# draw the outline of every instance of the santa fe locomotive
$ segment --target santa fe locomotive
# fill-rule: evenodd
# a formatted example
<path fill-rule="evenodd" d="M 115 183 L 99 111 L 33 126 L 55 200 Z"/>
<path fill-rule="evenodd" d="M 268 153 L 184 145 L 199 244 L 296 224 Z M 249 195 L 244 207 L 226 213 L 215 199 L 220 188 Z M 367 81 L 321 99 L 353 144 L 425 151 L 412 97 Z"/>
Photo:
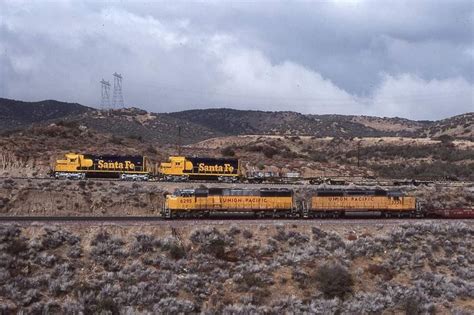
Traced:
<path fill-rule="evenodd" d="M 124 180 L 148 180 L 152 178 L 171 181 L 203 180 L 229 182 L 237 182 L 241 177 L 240 163 L 238 159 L 230 158 L 207 158 L 176 156 L 169 157 L 169 161 L 160 163 L 158 166 L 153 165 L 146 156 L 95 155 L 87 154 L 67 153 L 64 159 L 56 160 L 53 172 L 55 178 L 81 179 L 90 178 L 116 178 Z"/>
<path fill-rule="evenodd" d="M 152 174 L 153 170 L 153 166 L 145 156 L 129 156 L 107 155 L 99 155 L 83 154 L 69 153 L 65 155 L 65 159 L 56 161 L 53 173 L 55 178 L 81 179 L 90 178 L 119 178 L 123 180 L 148 180 Z"/>

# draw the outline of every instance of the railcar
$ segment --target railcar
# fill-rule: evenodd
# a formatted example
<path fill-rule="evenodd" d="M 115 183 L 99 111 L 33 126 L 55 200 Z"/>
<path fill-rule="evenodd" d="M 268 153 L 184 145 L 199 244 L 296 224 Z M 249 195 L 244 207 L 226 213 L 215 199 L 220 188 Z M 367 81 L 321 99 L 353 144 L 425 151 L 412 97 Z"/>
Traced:
<path fill-rule="evenodd" d="M 195 157 L 171 156 L 168 162 L 162 162 L 159 167 L 159 174 L 162 179 L 174 181 L 199 180 L 215 180 L 227 182 L 237 182 L 241 174 L 240 167 L 240 163 L 238 159 L 230 158 L 215 158 Z"/>
<path fill-rule="evenodd" d="M 384 217 L 419 217 L 423 216 L 421 209 L 415 197 L 411 196 L 407 196 L 400 192 L 396 191 L 374 190 L 336 189 L 329 190 L 317 190 L 310 200 L 310 205 L 303 206 L 303 217 L 341 217 L 348 213 L 369 212 L 378 212 Z"/>
<path fill-rule="evenodd" d="M 176 190 L 172 195 L 167 195 L 164 206 L 162 210 L 162 216 L 166 218 L 189 217 L 206 217 L 213 213 L 241 213 L 253 214 L 258 217 L 284 217 L 295 216 L 298 214 L 296 209 L 293 191 L 289 189 L 244 189 L 222 188 L 210 188 L 208 189 L 192 189 Z"/>
<path fill-rule="evenodd" d="M 65 159 L 60 160 L 56 160 L 53 175 L 56 179 L 63 178 L 74 179 L 97 178 L 119 178 L 125 180 L 148 180 L 153 173 L 153 166 L 145 156 L 129 156 L 107 155 L 99 155 L 83 154 L 69 153 L 65 155 Z"/>

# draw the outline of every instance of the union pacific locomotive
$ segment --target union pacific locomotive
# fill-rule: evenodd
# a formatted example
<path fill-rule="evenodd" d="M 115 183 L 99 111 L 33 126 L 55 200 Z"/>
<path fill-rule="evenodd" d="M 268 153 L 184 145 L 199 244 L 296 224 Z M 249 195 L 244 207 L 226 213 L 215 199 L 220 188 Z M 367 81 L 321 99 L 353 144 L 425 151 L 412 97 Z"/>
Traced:
<path fill-rule="evenodd" d="M 296 200 L 292 189 L 253 189 L 212 188 L 208 189 L 194 189 L 176 190 L 174 194 L 166 196 L 165 203 L 161 213 L 164 218 L 206 217 L 214 213 L 250 213 L 257 217 L 280 217 L 307 218 L 342 217 L 349 213 L 366 212 L 377 213 L 384 217 L 419 217 L 424 216 L 415 197 L 407 196 L 395 191 L 373 190 L 317 190 L 309 200 Z"/>

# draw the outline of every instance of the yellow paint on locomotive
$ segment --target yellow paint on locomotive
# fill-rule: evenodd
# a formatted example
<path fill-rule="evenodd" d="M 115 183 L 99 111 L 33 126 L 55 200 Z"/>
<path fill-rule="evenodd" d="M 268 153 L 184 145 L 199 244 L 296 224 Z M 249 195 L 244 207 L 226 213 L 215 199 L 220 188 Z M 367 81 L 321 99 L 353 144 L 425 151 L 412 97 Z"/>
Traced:
<path fill-rule="evenodd" d="M 160 163 L 159 170 L 159 174 L 167 176 L 180 176 L 185 175 L 200 176 L 204 176 L 213 175 L 218 176 L 237 177 L 240 175 L 237 173 L 233 173 L 234 169 L 230 164 L 218 165 L 205 165 L 203 162 L 195 166 L 198 168 L 198 172 L 193 172 L 194 166 L 192 162 L 187 159 L 183 156 L 170 156 L 168 162 L 164 162 Z"/>
<path fill-rule="evenodd" d="M 84 155 L 72 153 L 67 153 L 69 154 L 65 154 L 65 159 L 63 160 L 56 160 L 55 166 L 54 169 L 55 172 L 77 172 L 79 167 L 92 167 L 93 163 L 94 162 L 90 159 L 85 159 Z"/>
<path fill-rule="evenodd" d="M 291 196 L 287 197 L 271 197 L 249 196 L 223 196 L 219 195 L 203 197 L 197 197 L 193 196 L 187 197 L 181 196 L 167 195 L 166 200 L 165 207 L 170 210 L 179 211 L 208 210 L 236 211 L 273 210 L 283 210 L 292 209 L 293 203 L 293 199 Z"/>
<path fill-rule="evenodd" d="M 193 165 L 191 162 L 187 161 L 185 157 L 178 157 L 172 156 L 169 158 L 169 162 L 164 162 L 160 163 L 159 169 L 159 173 L 163 175 L 167 175 L 180 176 L 185 174 L 185 171 L 192 171 L 193 167 Z"/>
<path fill-rule="evenodd" d="M 313 196 L 311 200 L 311 210 L 316 211 L 338 210 L 353 211 L 363 210 L 374 211 L 384 210 L 399 211 L 412 211 L 416 209 L 416 198 L 408 196 Z"/>

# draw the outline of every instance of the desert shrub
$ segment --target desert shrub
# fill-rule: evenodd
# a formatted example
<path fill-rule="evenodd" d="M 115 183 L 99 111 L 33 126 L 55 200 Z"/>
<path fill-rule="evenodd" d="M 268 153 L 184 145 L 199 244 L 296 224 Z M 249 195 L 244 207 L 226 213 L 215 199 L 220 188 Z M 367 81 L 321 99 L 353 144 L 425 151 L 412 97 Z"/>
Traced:
<path fill-rule="evenodd" d="M 136 253 L 137 252 L 153 252 L 158 243 L 152 235 L 151 235 L 140 234 L 135 236 L 136 240 L 135 241 L 132 245 L 132 251 Z"/>
<path fill-rule="evenodd" d="M 377 172 L 379 176 L 389 178 L 402 178 L 425 179 L 433 180 L 436 179 L 453 178 L 467 180 L 474 180 L 474 163 L 468 163 L 464 165 L 461 165 L 448 162 L 437 161 L 432 163 L 421 163 L 417 165 L 412 165 L 408 166 L 405 164 L 377 165 L 371 165 L 370 167 Z"/>
<path fill-rule="evenodd" d="M 199 246 L 199 251 L 203 253 L 210 254 L 216 257 L 221 259 L 225 258 L 225 253 L 226 247 L 232 245 L 232 240 L 229 236 L 224 236 L 221 232 L 214 228 L 212 229 L 203 229 L 197 230 L 192 233 L 190 238 L 193 243 Z"/>
<path fill-rule="evenodd" d="M 157 154 L 158 152 L 155 148 L 154 146 L 150 145 L 149 145 L 146 150 L 146 152 L 150 153 L 151 154 Z"/>
<path fill-rule="evenodd" d="M 227 156 L 231 157 L 235 156 L 235 151 L 233 146 L 226 146 L 228 147 L 224 147 L 221 151 L 221 153 L 223 156 Z"/>
<path fill-rule="evenodd" d="M 262 149 L 262 151 L 265 157 L 272 159 L 274 155 L 278 154 L 278 150 L 276 148 L 269 146 L 264 146 Z"/>
<path fill-rule="evenodd" d="M 198 311 L 194 303 L 188 300 L 183 300 L 177 299 L 173 297 L 166 297 L 168 298 L 161 299 L 158 303 L 153 306 L 153 311 L 157 313 L 163 314 L 186 314 Z"/>
<path fill-rule="evenodd" d="M 68 257 L 73 258 L 80 258 L 82 255 L 82 246 L 81 248 L 80 244 L 76 244 L 72 246 L 71 246 L 68 251 L 67 254 Z"/>
<path fill-rule="evenodd" d="M 143 137 L 142 135 L 130 134 L 127 137 L 130 139 L 140 141 L 138 142 L 143 142 Z"/>
<path fill-rule="evenodd" d="M 291 231 L 285 232 L 285 231 L 284 227 L 278 225 L 277 230 L 277 234 L 273 237 L 277 240 L 281 242 L 288 242 L 291 246 L 298 244 L 305 243 L 309 241 L 309 239 L 307 236 L 295 231 Z"/>
<path fill-rule="evenodd" d="M 246 239 L 251 239 L 253 237 L 253 233 L 249 230 L 248 229 L 244 229 L 242 232 L 242 236 Z"/>
<path fill-rule="evenodd" d="M 372 274 L 375 275 L 379 275 L 383 278 L 382 279 L 387 281 L 392 279 L 394 277 L 390 268 L 386 266 L 377 264 L 369 264 L 368 268 L 367 266 L 367 271 Z"/>
<path fill-rule="evenodd" d="M 80 241 L 80 238 L 74 235 L 69 232 L 53 227 L 46 227 L 44 230 L 45 232 L 42 237 L 42 244 L 43 248 L 49 249 L 53 249 L 57 248 L 61 246 L 66 242 L 70 245 L 74 245 Z"/>
<path fill-rule="evenodd" d="M 181 259 L 185 257 L 186 256 L 186 252 L 182 245 L 177 244 L 179 243 L 174 243 L 172 245 L 171 243 L 169 250 L 170 252 L 170 256 L 174 259 Z"/>
<path fill-rule="evenodd" d="M 70 121 L 60 120 L 55 124 L 58 126 L 73 128 L 78 128 L 79 126 L 79 122 L 77 121 L 72 120 Z"/>
<path fill-rule="evenodd" d="M 123 144 L 123 138 L 115 136 L 114 134 L 111 138 L 110 142 L 114 144 L 119 145 Z"/>
<path fill-rule="evenodd" d="M 313 240 L 317 240 L 321 239 L 326 238 L 328 234 L 324 231 L 316 227 L 312 227 Z"/>
<path fill-rule="evenodd" d="M 318 284 L 319 289 L 323 292 L 326 298 L 331 298 L 338 297 L 342 299 L 347 293 L 352 293 L 352 289 L 354 282 L 351 275 L 347 269 L 341 265 L 336 263 L 337 264 L 326 264 L 319 267 L 315 274 L 315 278 Z"/>
<path fill-rule="evenodd" d="M 107 271 L 117 271 L 121 269 L 121 262 L 117 259 L 127 257 L 128 255 L 127 251 L 121 247 L 125 244 L 121 239 L 115 237 L 111 237 L 107 232 L 101 231 L 95 237 L 91 242 L 92 247 L 90 253 L 93 260 L 103 265 Z"/>
<path fill-rule="evenodd" d="M 404 303 L 404 310 L 407 315 L 417 315 L 421 313 L 422 309 L 420 301 L 417 297 L 411 296 L 409 297 L 408 297 Z"/>
<path fill-rule="evenodd" d="M 310 153 L 310 159 L 315 162 L 319 162 L 324 163 L 328 162 L 327 153 L 323 152 L 315 151 Z"/>
<path fill-rule="evenodd" d="M 14 239 L 10 242 L 9 243 L 6 248 L 6 252 L 12 255 L 17 255 L 28 250 L 28 245 L 25 238 L 18 238 L 18 239 Z"/>

